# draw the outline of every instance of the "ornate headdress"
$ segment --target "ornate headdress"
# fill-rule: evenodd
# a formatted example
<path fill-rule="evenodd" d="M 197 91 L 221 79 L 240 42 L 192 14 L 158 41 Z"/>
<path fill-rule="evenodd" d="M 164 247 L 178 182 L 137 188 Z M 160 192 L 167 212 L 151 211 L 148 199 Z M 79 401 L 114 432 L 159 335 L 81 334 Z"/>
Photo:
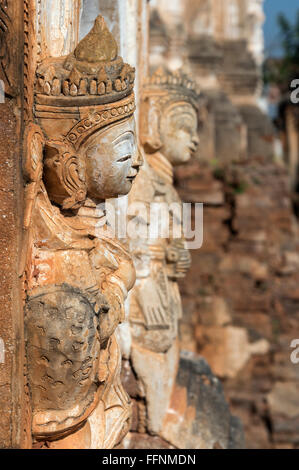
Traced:
<path fill-rule="evenodd" d="M 45 59 L 39 66 L 36 73 L 34 113 L 37 122 L 45 133 L 47 144 L 47 155 L 45 168 L 50 176 L 50 181 L 59 180 L 63 189 L 59 194 L 49 193 L 52 199 L 66 208 L 78 208 L 86 196 L 86 191 L 84 177 L 84 169 L 79 161 L 80 146 L 94 133 L 105 126 L 130 117 L 135 111 L 134 87 L 135 69 L 124 62 L 118 54 L 118 47 L 102 16 L 98 16 L 92 29 L 85 38 L 80 41 L 73 53 L 65 57 Z"/>
<path fill-rule="evenodd" d="M 189 102 L 196 110 L 199 106 L 199 97 L 200 93 L 199 88 L 195 82 L 181 69 L 177 70 L 173 72 L 164 67 L 160 67 L 154 71 L 154 72 L 148 80 L 144 88 L 143 94 L 145 99 L 148 97 L 157 97 L 162 105 L 172 101 L 180 101 Z"/>
<path fill-rule="evenodd" d="M 156 151 L 161 147 L 160 134 L 160 121 L 163 110 L 171 104 L 183 102 L 191 104 L 197 113 L 200 106 L 201 97 L 199 89 L 196 83 L 180 69 L 174 72 L 170 71 L 164 67 L 159 67 L 150 77 L 144 87 L 143 94 L 143 112 L 141 116 L 142 122 L 142 132 L 141 132 L 143 143 L 151 151 Z"/>
<path fill-rule="evenodd" d="M 122 58 L 118 56 L 118 50 L 117 43 L 108 29 L 102 16 L 98 16 L 93 28 L 85 38 L 81 40 L 73 53 L 66 57 L 47 59 L 38 66 L 35 93 L 35 115 L 41 122 L 47 133 L 51 134 L 51 120 L 59 120 L 62 125 L 64 120 L 69 122 L 69 129 L 63 125 L 66 139 L 77 149 L 87 136 L 96 130 L 118 120 L 133 114 L 135 107 L 133 90 L 135 74 L 135 69 L 124 63 Z"/>

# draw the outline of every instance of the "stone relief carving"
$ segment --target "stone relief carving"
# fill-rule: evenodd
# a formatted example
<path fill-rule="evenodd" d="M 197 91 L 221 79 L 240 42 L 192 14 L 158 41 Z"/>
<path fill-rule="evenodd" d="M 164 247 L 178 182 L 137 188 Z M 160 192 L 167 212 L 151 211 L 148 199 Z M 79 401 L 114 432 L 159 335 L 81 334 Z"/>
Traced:
<path fill-rule="evenodd" d="M 169 231 L 168 238 L 131 238 L 130 243 L 137 274 L 137 282 L 130 296 L 130 320 L 132 336 L 131 363 L 144 391 L 144 396 L 147 407 L 147 429 L 152 433 L 161 435 L 164 420 L 177 371 L 179 350 L 177 337 L 178 331 L 178 322 L 182 314 L 181 300 L 177 281 L 187 273 L 191 261 L 182 230 L 179 238 L 175 237 L 176 228 L 182 228 L 182 220 L 177 211 L 171 210 L 169 219 L 165 218 Z M 183 72 L 170 72 L 162 67 L 155 71 L 144 90 L 141 112 L 141 137 L 146 161 L 137 178 L 129 197 L 130 203 L 144 203 L 150 212 L 151 203 L 165 203 L 169 206 L 174 203 L 181 207 L 181 201 L 173 186 L 173 167 L 188 161 L 198 145 L 197 116 L 199 98 L 196 86 Z M 139 214 L 138 221 L 139 228 L 148 224 L 150 214 Z"/>
<path fill-rule="evenodd" d="M 47 58 L 39 65 L 36 73 L 34 107 L 34 122 L 27 125 L 24 172 L 27 183 L 24 226 L 27 232 L 27 254 L 25 264 L 27 298 L 25 312 L 28 380 L 31 396 L 33 441 L 35 446 L 55 448 L 113 448 L 129 430 L 131 411 L 130 401 L 120 382 L 120 354 L 114 331 L 124 317 L 124 302 L 135 281 L 135 271 L 130 254 L 122 244 L 112 237 L 105 221 L 105 199 L 127 194 L 139 170 L 141 159 L 136 142 L 134 115 L 134 70 L 119 57 L 117 44 L 108 30 L 103 17 L 99 16 L 90 32 L 68 57 Z"/>
<path fill-rule="evenodd" d="M 192 83 L 181 72 L 173 74 L 163 69 L 158 69 L 152 77 L 144 92 L 142 110 L 141 136 L 147 161 L 135 183 L 130 196 L 130 202 L 144 202 L 149 209 L 151 203 L 181 203 L 173 185 L 173 167 L 188 160 L 198 146 L 197 125 L 197 95 Z M 138 284 L 134 290 L 131 299 L 130 321 L 137 327 L 133 329 L 133 336 L 137 342 L 156 352 L 164 352 L 169 349 L 177 335 L 177 324 L 182 312 L 177 284 L 177 280 L 185 274 L 190 264 L 190 256 L 184 238 L 174 238 L 173 233 L 177 224 L 181 224 L 181 219 L 175 210 L 170 213 L 169 228 L 169 238 L 146 239 L 138 238 L 131 240 L 138 280 Z M 149 220 L 149 215 L 142 222 L 146 225 Z"/>
<path fill-rule="evenodd" d="M 167 448 L 190 449 L 235 448 L 242 447 L 242 430 L 239 422 L 230 413 L 220 382 L 213 374 L 204 359 L 180 349 L 178 337 L 178 324 L 182 311 L 178 282 L 186 273 L 190 265 L 190 257 L 183 231 L 178 237 L 178 228 L 182 228 L 182 221 L 173 204 L 182 205 L 173 185 L 173 167 L 189 160 L 198 145 L 198 112 L 202 105 L 201 96 L 192 82 L 183 72 L 170 72 L 163 68 L 158 68 L 145 86 L 141 110 L 141 138 L 146 159 L 129 196 L 129 207 L 137 203 L 130 217 L 136 228 L 136 232 L 130 230 L 130 243 L 137 274 L 137 281 L 130 294 L 130 325 L 132 340 L 130 352 L 126 351 L 122 374 L 123 383 L 132 398 L 133 418 L 131 429 L 120 445 L 124 448 Z M 170 217 L 161 217 L 161 225 L 169 225 L 169 235 L 147 238 L 142 236 L 150 221 L 149 213 L 150 207 L 155 202 L 167 205 L 170 210 Z"/>

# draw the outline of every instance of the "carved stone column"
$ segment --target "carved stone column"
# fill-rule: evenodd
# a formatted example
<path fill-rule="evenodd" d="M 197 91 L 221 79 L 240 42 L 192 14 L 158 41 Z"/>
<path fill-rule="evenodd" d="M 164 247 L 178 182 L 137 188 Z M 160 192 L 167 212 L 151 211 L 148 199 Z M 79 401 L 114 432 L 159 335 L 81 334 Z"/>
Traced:
<path fill-rule="evenodd" d="M 37 3 L 39 9 L 38 13 L 39 23 L 39 39 L 41 51 L 41 59 L 50 56 L 57 57 L 65 55 L 71 52 L 77 44 L 79 39 L 79 24 L 82 1 L 80 0 L 39 0 Z"/>

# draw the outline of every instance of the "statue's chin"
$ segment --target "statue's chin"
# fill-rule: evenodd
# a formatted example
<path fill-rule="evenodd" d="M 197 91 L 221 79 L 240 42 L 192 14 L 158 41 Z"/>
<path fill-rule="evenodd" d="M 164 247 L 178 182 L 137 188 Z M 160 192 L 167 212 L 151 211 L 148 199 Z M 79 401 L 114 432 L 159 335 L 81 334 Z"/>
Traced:
<path fill-rule="evenodd" d="M 174 160 L 172 162 L 173 165 L 176 166 L 186 163 L 190 160 L 191 156 L 190 152 L 184 152 L 183 154 L 179 156 Z"/>
<path fill-rule="evenodd" d="M 100 201 L 98 200 L 104 201 L 104 200 L 116 198 L 120 196 L 124 196 L 128 194 L 130 191 L 132 187 L 132 183 L 133 182 L 129 181 L 121 187 L 117 188 L 114 189 L 116 190 L 104 191 L 99 191 L 96 195 L 95 193 L 91 193 L 89 197 L 95 201 Z"/>
<path fill-rule="evenodd" d="M 121 188 L 120 189 L 118 193 L 119 196 L 124 196 L 128 195 L 132 188 L 133 182 L 135 181 L 135 177 L 134 179 L 128 179 L 125 185 Z"/>

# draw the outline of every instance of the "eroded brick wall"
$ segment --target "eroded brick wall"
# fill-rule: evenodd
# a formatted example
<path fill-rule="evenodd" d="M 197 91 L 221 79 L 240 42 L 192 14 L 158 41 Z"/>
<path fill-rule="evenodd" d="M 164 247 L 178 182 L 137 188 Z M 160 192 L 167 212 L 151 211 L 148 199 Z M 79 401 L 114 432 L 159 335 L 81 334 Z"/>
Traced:
<path fill-rule="evenodd" d="M 194 160 L 177 171 L 177 186 L 182 200 L 193 202 L 204 202 L 204 243 L 200 250 L 192 251 L 192 266 L 187 278 L 180 284 L 184 307 L 184 317 L 181 324 L 181 332 L 183 347 L 195 350 L 206 358 L 216 374 L 222 379 L 227 397 L 231 404 L 232 412 L 241 418 L 245 428 L 247 448 L 299 448 L 299 365 L 292 364 L 290 357 L 290 343 L 299 333 L 299 263 L 298 224 L 293 214 L 292 201 L 288 188 L 288 179 L 285 169 L 265 158 L 252 158 L 241 163 L 219 166 Z"/>

